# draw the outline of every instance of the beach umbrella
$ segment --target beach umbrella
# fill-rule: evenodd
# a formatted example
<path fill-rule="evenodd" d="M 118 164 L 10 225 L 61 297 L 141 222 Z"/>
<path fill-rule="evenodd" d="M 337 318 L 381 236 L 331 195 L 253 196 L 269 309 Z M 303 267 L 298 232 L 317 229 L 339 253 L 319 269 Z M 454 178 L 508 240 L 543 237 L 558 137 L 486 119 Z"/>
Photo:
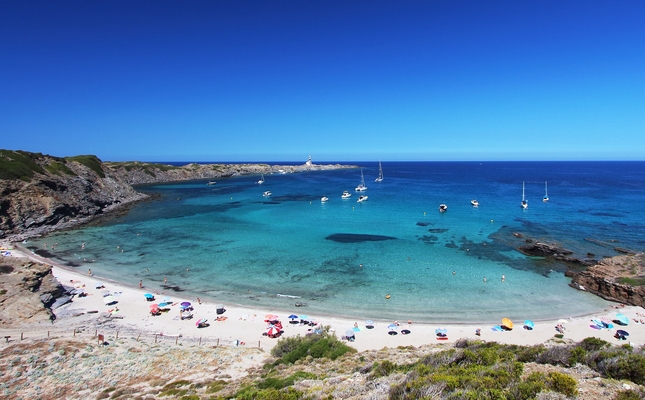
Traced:
<path fill-rule="evenodd" d="M 272 321 L 274 320 L 278 320 L 279 317 L 276 315 L 272 314 L 268 314 L 266 315 L 265 316 L 265 320 Z"/>
<path fill-rule="evenodd" d="M 191 303 L 186 301 L 187 302 L 182 302 L 180 305 L 184 307 L 190 307 L 191 305 Z"/>
<path fill-rule="evenodd" d="M 107 305 L 114 303 L 116 301 L 114 297 L 112 296 L 108 296 L 104 297 L 104 303 Z"/>
<path fill-rule="evenodd" d="M 397 330 L 398 329 L 398 325 L 393 323 L 387 326 L 388 330 L 393 331 Z"/>
<path fill-rule="evenodd" d="M 166 307 L 171 305 L 171 304 L 166 302 L 162 302 L 157 305 L 160 307 Z"/>
<path fill-rule="evenodd" d="M 349 338 L 350 337 L 354 336 L 355 335 L 355 331 L 352 329 L 348 329 L 347 331 L 346 329 L 345 336 Z"/>
<path fill-rule="evenodd" d="M 366 320 L 365 323 L 367 325 L 374 325 L 374 322 L 371 320 Z"/>
<path fill-rule="evenodd" d="M 567 323 L 569 321 L 566 319 L 559 319 L 557 322 L 561 324 Z"/>
<path fill-rule="evenodd" d="M 620 323 L 624 325 L 628 325 L 629 323 L 629 318 L 622 314 L 616 314 L 616 320 L 620 322 Z"/>
<path fill-rule="evenodd" d="M 196 326 L 199 327 L 207 322 L 207 319 L 198 319 L 196 322 Z"/>
<path fill-rule="evenodd" d="M 443 337 L 447 336 L 447 329 L 445 328 L 437 328 L 435 331 L 436 336 Z"/>
<path fill-rule="evenodd" d="M 280 333 L 280 330 L 275 326 L 270 326 L 267 330 L 267 332 L 266 332 L 268 336 L 274 336 Z"/>
<path fill-rule="evenodd" d="M 307 320 L 309 317 L 306 315 L 301 315 L 298 317 L 302 320 Z"/>
<path fill-rule="evenodd" d="M 533 329 L 534 327 L 534 322 L 530 320 L 525 320 L 524 325 L 530 329 Z"/>
<path fill-rule="evenodd" d="M 512 330 L 514 325 L 513 326 L 513 322 L 509 319 L 507 318 L 503 318 L 502 321 L 502 326 L 510 330 Z"/>
<path fill-rule="evenodd" d="M 154 295 L 150 293 L 145 293 L 144 296 L 146 299 L 153 298 L 154 298 Z"/>
<path fill-rule="evenodd" d="M 98 289 L 104 287 L 103 283 L 101 282 L 96 282 L 95 284 L 95 288 Z"/>
<path fill-rule="evenodd" d="M 293 320 L 294 319 L 300 318 L 296 315 L 294 314 L 291 314 L 288 318 Z"/>
<path fill-rule="evenodd" d="M 630 335 L 629 334 L 627 331 L 623 330 L 617 330 L 616 333 L 617 335 L 625 337 Z"/>

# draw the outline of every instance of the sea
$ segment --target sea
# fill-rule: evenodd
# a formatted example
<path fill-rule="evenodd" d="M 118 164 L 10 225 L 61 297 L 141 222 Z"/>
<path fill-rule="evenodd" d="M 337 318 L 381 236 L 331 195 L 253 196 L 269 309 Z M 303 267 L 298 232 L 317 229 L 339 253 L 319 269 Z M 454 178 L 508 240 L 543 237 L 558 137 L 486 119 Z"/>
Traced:
<path fill-rule="evenodd" d="M 600 259 L 627 251 L 641 252 L 645 247 L 645 162 L 382 162 L 384 181 L 375 183 L 379 162 L 344 162 L 361 168 L 265 175 L 265 182 L 258 185 L 259 176 L 244 176 L 220 179 L 212 186 L 203 181 L 137 186 L 151 198 L 109 218 L 27 242 L 27 248 L 86 274 L 90 268 L 96 280 L 112 280 L 136 287 L 140 280 L 149 291 L 174 298 L 239 305 L 299 315 L 310 314 L 366 319 L 456 323 L 499 322 L 501 318 L 541 320 L 586 315 L 606 308 L 611 304 L 596 296 L 570 287 L 565 272 L 572 267 L 548 259 L 523 255 L 517 247 L 537 241 L 553 243 L 573 252 L 572 257 Z M 361 171 L 366 179 L 368 201 L 357 202 Z M 340 199 L 344 190 L 353 194 L 350 199 Z M 522 209 L 523 186 L 528 208 Z M 448 207 L 446 212 L 439 212 L 440 203 Z M 549 201 L 543 201 L 547 189 Z"/>

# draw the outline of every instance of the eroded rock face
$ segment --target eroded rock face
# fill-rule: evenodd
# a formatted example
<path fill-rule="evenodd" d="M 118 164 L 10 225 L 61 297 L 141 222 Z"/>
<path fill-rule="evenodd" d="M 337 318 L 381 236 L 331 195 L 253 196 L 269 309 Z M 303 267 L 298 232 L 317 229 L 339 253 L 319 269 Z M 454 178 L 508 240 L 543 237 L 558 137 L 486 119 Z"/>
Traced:
<path fill-rule="evenodd" d="M 645 256 L 641 253 L 635 255 L 619 256 L 603 259 L 597 264 L 575 275 L 571 285 L 598 295 L 604 298 L 622 303 L 627 304 L 645 307 L 645 286 L 634 286 L 619 282 L 620 278 L 630 278 L 636 281 L 645 278 Z"/>
<path fill-rule="evenodd" d="M 66 291 L 54 277 L 51 270 L 51 266 L 31 261 L 25 258 L 3 257 L 0 261 L 0 327 L 7 328 L 15 328 L 23 324 L 48 323 L 55 318 L 52 312 L 48 307 L 57 299 L 65 295 Z"/>
<path fill-rule="evenodd" d="M 85 221 L 125 204 L 145 198 L 147 196 L 137 192 L 119 176 L 107 170 L 100 174 L 82 163 L 32 153 L 32 161 L 43 169 L 28 179 L 0 179 L 0 237 L 12 236 L 12 240 L 18 241 L 26 237 L 45 233 L 57 229 L 65 228 Z M 47 169 L 54 163 L 65 166 L 65 172 L 52 172 Z"/>

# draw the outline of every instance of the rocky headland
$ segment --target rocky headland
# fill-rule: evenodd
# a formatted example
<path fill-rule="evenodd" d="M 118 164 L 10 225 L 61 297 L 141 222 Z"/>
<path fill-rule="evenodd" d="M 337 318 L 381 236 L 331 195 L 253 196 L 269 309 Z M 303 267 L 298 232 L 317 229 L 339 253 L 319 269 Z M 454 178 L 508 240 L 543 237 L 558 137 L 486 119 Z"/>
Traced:
<path fill-rule="evenodd" d="M 103 162 L 95 156 L 58 157 L 22 151 L 0 150 L 0 237 L 16 241 L 81 224 L 138 201 L 146 199 L 147 195 L 137 192 L 133 186 L 139 185 L 192 180 L 208 180 L 253 174 L 286 173 L 351 168 L 355 166 L 313 164 L 310 160 L 301 165 L 237 164 L 199 164 L 193 163 L 181 166 L 139 162 Z"/>
<path fill-rule="evenodd" d="M 595 265 L 590 267 L 585 270 L 574 275 L 571 286 L 588 291 L 609 300 L 627 304 L 645 307 L 645 256 L 642 252 L 638 254 L 617 256 L 603 259 Z"/>

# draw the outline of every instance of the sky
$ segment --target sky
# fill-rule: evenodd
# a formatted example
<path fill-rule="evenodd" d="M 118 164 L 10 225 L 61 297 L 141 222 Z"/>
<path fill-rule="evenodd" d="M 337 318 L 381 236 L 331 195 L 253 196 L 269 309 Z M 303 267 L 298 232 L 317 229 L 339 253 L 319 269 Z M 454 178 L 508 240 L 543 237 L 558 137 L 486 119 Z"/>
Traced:
<path fill-rule="evenodd" d="M 3 0 L 0 6 L 0 148 L 64 156 L 93 154 L 105 161 L 305 161 L 310 154 L 314 161 L 402 161 L 645 160 L 645 2 L 641 0 L 471 1 L 447 0 L 403 1 L 330 1 L 307 0 L 79 1 Z"/>

